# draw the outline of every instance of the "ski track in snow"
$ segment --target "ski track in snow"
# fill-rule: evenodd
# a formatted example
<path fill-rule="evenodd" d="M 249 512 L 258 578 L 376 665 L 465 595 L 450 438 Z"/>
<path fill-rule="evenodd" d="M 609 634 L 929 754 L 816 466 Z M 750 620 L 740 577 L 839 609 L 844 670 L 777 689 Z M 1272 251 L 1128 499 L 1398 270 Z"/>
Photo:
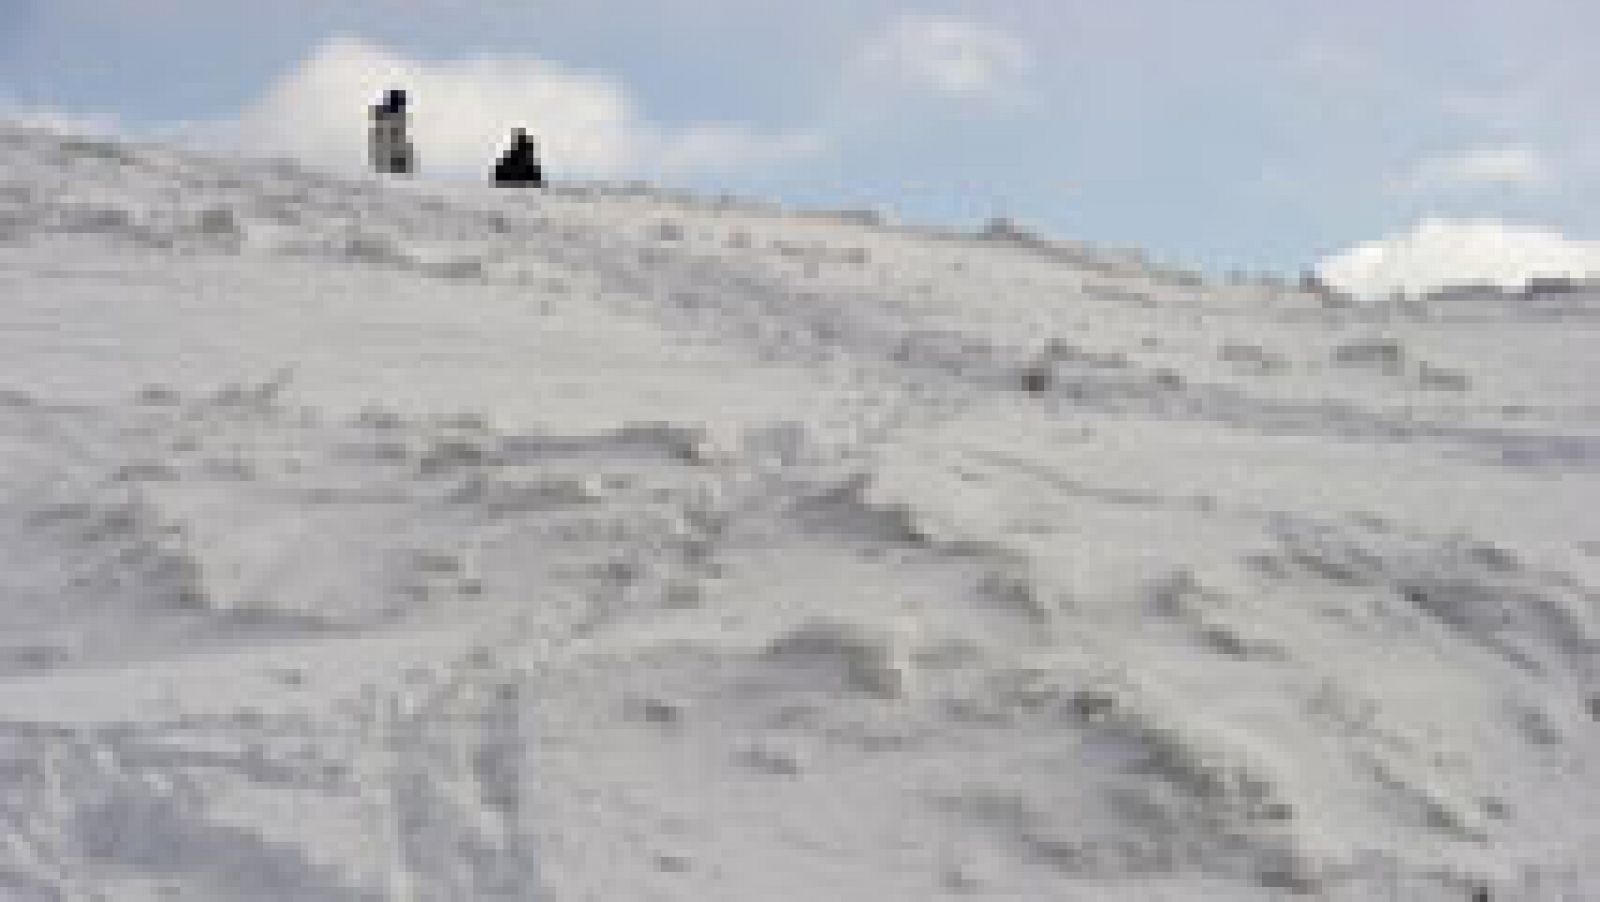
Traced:
<path fill-rule="evenodd" d="M 966 237 L 616 185 L 558 186 L 541 194 L 322 175 L 286 163 L 226 161 L 0 125 L 0 791 L 0 899 L 41 899 L 1422 899 L 1578 899 L 1597 893 L 1596 775 L 1600 421 L 1592 358 L 1600 296 L 1454 298 L 1360 304 L 1264 284 L 1211 284 L 1127 254 L 1018 237 Z"/>

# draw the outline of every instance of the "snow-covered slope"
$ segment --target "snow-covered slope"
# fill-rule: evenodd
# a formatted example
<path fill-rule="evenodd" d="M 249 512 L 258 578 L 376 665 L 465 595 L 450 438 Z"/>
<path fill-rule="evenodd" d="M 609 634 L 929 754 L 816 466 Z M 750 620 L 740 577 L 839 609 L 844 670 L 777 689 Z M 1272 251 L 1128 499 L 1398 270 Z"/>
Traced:
<path fill-rule="evenodd" d="M 1465 899 L 1578 899 L 1599 895 L 1600 700 L 1594 647 L 1600 640 L 1600 399 L 1593 362 L 1600 297 L 1580 293 L 1360 304 L 1260 285 L 1213 286 L 1090 247 L 900 230 L 858 215 L 790 214 L 748 203 L 695 201 L 629 186 L 563 186 L 541 194 L 328 177 L 286 164 L 233 162 L 0 126 L 0 899 L 390 900 Z"/>

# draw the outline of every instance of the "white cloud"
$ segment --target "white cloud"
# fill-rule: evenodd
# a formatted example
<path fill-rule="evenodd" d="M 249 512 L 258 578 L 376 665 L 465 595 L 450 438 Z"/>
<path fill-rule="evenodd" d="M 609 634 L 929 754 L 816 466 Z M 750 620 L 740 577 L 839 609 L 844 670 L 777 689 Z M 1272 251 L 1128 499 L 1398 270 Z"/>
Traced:
<path fill-rule="evenodd" d="M 1600 242 L 1571 240 L 1554 231 L 1492 219 L 1456 220 L 1433 218 L 1421 221 L 1412 232 L 1363 244 L 1322 260 L 1317 270 L 1326 283 L 1356 295 L 1376 298 L 1398 290 L 1416 294 L 1451 285 L 1488 284 L 1517 288 L 1537 276 L 1600 276 Z"/>
<path fill-rule="evenodd" d="M 1290 70 L 1312 83 L 1346 89 L 1356 86 L 1369 86 L 1381 80 L 1384 74 L 1381 66 L 1369 53 L 1348 45 L 1318 42 L 1311 42 L 1293 46 L 1286 57 Z"/>
<path fill-rule="evenodd" d="M 1022 78 L 1033 62 L 1026 46 L 1014 36 L 984 23 L 949 17 L 910 15 L 895 21 L 887 30 L 869 42 L 860 54 L 854 79 L 868 84 L 885 79 L 901 87 L 946 98 L 965 100 L 989 100 L 1014 98 L 1021 89 Z"/>
<path fill-rule="evenodd" d="M 1531 124 L 1538 122 L 1545 111 L 1544 99 L 1540 92 L 1527 86 L 1509 86 L 1485 90 L 1460 90 L 1447 92 L 1441 99 L 1440 106 L 1445 113 L 1477 127 L 1507 130 L 1525 129 Z"/>
<path fill-rule="evenodd" d="M 117 119 L 107 115 L 79 114 L 55 108 L 23 103 L 0 95 L 0 120 L 27 127 L 41 129 L 62 134 L 114 136 L 124 131 Z"/>
<path fill-rule="evenodd" d="M 825 139 L 808 132 L 766 134 L 735 124 L 700 124 L 677 128 L 655 125 L 643 117 L 626 90 L 608 77 L 533 58 L 480 57 L 448 61 L 416 61 L 362 40 L 343 38 L 333 40 L 275 83 L 242 113 L 232 130 L 250 152 L 287 155 L 338 169 L 365 165 L 367 109 L 387 88 L 404 87 L 411 97 L 414 141 L 422 170 L 458 174 L 487 173 L 513 127 L 527 127 L 540 141 L 541 150 L 554 172 L 598 176 L 641 176 L 777 164 L 813 155 L 824 149 Z"/>
<path fill-rule="evenodd" d="M 1495 185 L 1534 189 L 1548 185 L 1552 177 L 1550 164 L 1538 149 L 1524 144 L 1477 147 L 1423 160 L 1401 177 L 1390 180 L 1390 189 L 1396 193 L 1411 195 L 1426 195 L 1456 192 Z"/>

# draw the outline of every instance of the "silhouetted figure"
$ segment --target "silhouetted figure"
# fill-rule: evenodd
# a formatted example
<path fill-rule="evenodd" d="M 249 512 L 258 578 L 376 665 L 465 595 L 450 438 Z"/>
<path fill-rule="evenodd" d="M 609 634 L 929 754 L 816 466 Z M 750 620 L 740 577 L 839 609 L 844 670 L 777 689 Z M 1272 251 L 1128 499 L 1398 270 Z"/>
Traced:
<path fill-rule="evenodd" d="M 415 154 L 407 134 L 406 93 L 402 90 L 395 89 L 387 92 L 383 102 L 371 107 L 372 121 L 369 144 L 370 161 L 374 170 L 380 173 L 407 174 L 415 171 Z"/>
<path fill-rule="evenodd" d="M 535 142 L 529 137 L 524 129 L 515 129 L 512 145 L 501 158 L 494 170 L 494 182 L 500 185 L 529 185 L 537 187 L 544 185 L 541 165 L 539 161 Z"/>

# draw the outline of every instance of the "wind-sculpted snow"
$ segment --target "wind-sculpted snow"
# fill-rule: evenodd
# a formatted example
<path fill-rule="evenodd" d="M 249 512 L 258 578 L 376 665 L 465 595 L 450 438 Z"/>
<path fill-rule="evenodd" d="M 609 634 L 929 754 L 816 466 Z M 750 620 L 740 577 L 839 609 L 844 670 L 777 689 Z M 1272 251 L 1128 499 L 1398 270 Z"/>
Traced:
<path fill-rule="evenodd" d="M 0 125 L 0 868 L 0 899 L 1278 899 L 1538 900 L 1595 896 L 1600 635 L 1600 402 L 1592 357 L 1600 296 L 1579 285 L 1369 302 L 1265 281 L 1219 284 L 1121 252 L 996 228 L 974 236 L 905 228 L 860 212 L 796 214 L 738 199 L 700 200 L 639 185 L 558 185 L 541 192 L 333 177 L 281 162 L 246 163 Z"/>

